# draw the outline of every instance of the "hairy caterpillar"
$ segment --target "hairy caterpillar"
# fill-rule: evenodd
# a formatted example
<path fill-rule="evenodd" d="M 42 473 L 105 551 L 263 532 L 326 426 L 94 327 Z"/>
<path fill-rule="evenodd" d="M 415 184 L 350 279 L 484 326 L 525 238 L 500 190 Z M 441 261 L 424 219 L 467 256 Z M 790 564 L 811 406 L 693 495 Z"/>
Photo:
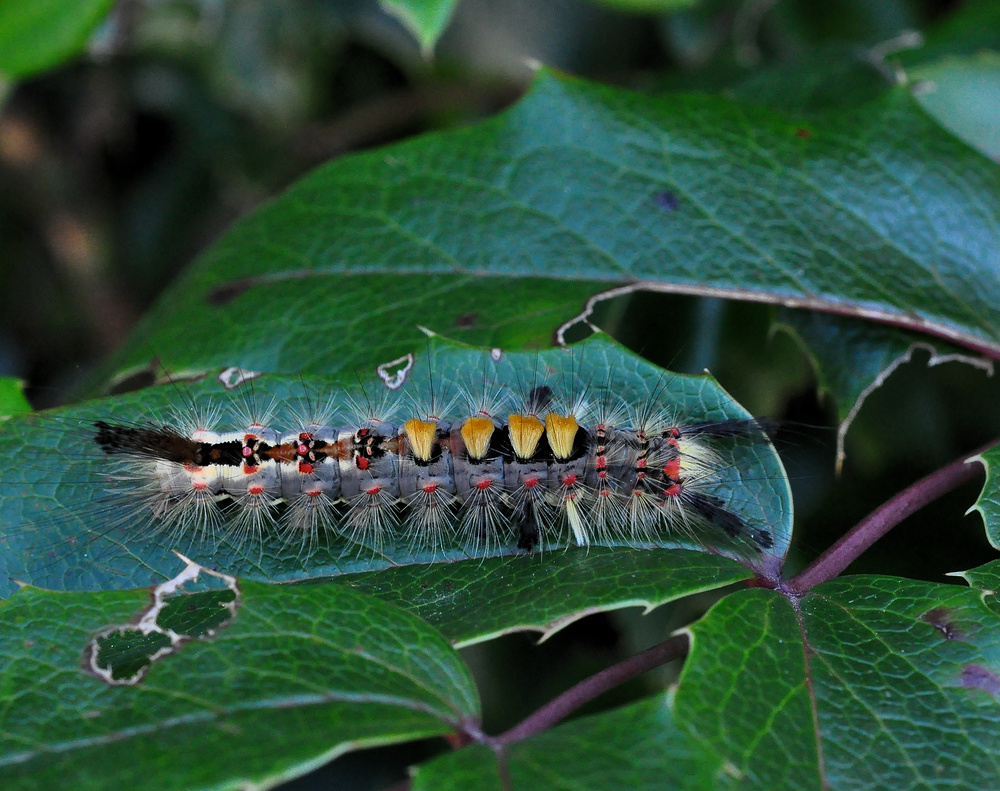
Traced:
<path fill-rule="evenodd" d="M 762 426 L 738 407 L 709 378 L 669 376 L 600 338 L 574 348 L 534 354 L 494 354 L 438 344 L 380 371 L 380 379 L 324 393 L 323 383 L 306 379 L 298 387 L 313 394 L 289 400 L 287 392 L 298 380 L 248 379 L 220 399 L 218 383 L 209 379 L 192 388 L 169 385 L 141 398 L 148 415 L 165 403 L 168 416 L 142 418 L 133 398 L 77 411 L 72 418 L 75 434 L 58 439 L 24 494 L 37 498 L 58 477 L 58 503 L 42 518 L 25 510 L 26 498 L 7 497 L 0 501 L 6 520 L 0 551 L 12 576 L 55 586 L 88 587 L 93 568 L 102 568 L 100 586 L 136 583 L 136 567 L 158 575 L 168 549 L 176 548 L 229 572 L 280 578 L 347 572 L 401 563 L 464 558 L 593 544 L 636 547 L 695 545 L 749 558 L 783 552 L 790 507 L 781 468 Z M 63 417 L 38 429 L 48 438 L 70 419 Z"/>

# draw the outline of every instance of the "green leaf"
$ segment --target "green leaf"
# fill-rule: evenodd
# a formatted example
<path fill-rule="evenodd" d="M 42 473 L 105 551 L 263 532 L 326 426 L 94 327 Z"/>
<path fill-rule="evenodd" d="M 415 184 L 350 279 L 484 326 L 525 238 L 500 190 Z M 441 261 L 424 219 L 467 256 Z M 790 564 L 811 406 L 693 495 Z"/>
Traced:
<path fill-rule="evenodd" d="M 270 424 L 287 431 L 322 405 L 344 426 L 358 421 L 359 411 L 398 402 L 397 421 L 412 417 L 414 409 L 450 406 L 441 419 L 468 418 L 469 397 L 478 398 L 486 381 L 492 391 L 505 382 L 515 403 L 544 382 L 552 386 L 555 398 L 573 398 L 590 390 L 592 399 L 621 399 L 673 415 L 680 422 L 750 418 L 709 376 L 692 377 L 669 374 L 599 336 L 574 348 L 506 355 L 495 361 L 490 353 L 431 340 L 416 350 L 413 366 L 403 387 L 391 392 L 373 375 L 361 382 L 347 378 L 262 376 L 229 393 L 215 377 L 185 387 L 179 383 L 40 415 L 16 416 L 0 426 L 0 458 L 11 460 L 0 502 L 0 586 L 10 586 L 11 578 L 54 589 L 100 589 L 143 586 L 173 573 L 175 548 L 202 564 L 242 578 L 283 580 L 375 570 L 396 565 L 473 559 L 512 553 L 517 540 L 513 524 L 502 524 L 490 544 L 471 548 L 467 536 L 446 537 L 438 548 L 418 543 L 412 534 L 386 530 L 381 548 L 352 541 L 348 530 L 330 528 L 309 544 L 308 533 L 285 535 L 274 525 L 240 530 L 232 523 L 221 542 L 205 535 L 197 508 L 170 531 L 152 513 L 163 504 L 156 472 L 131 460 L 115 465 L 95 443 L 94 422 L 191 425 L 192 415 L 215 415 L 221 429 L 237 429 L 240 416 L 270 414 Z M 722 439 L 712 444 L 719 475 L 703 486 L 751 528 L 769 531 L 775 546 L 764 554 L 745 544 L 732 544 L 720 528 L 708 525 L 659 534 L 649 546 L 706 546 L 774 572 L 787 549 L 791 533 L 792 506 L 785 473 L 773 448 L 762 437 Z M 566 544 L 570 534 L 566 526 L 546 539 L 547 552 Z M 637 540 L 619 536 L 608 543 L 635 545 Z"/>
<path fill-rule="evenodd" d="M 850 577 L 823 584 L 800 599 L 798 615 L 791 602 L 775 593 L 758 589 L 738 592 L 721 601 L 692 629 L 693 645 L 676 694 L 675 719 L 708 750 L 730 763 L 748 787 L 893 789 L 934 788 L 978 789 L 991 786 L 1000 770 L 996 734 L 1000 719 L 1000 627 L 994 592 L 884 577 Z"/>
<path fill-rule="evenodd" d="M 24 77 L 57 65 L 81 51 L 96 25 L 104 19 L 113 4 L 113 0 L 5 0 L 0 5 L 0 72 L 9 77 Z"/>
<path fill-rule="evenodd" d="M 402 24 L 410 30 L 417 39 L 423 52 L 427 55 L 431 54 L 437 42 L 447 27 L 458 0 L 379 0 L 382 7 L 389 13 L 399 19 Z"/>
<path fill-rule="evenodd" d="M 463 721 L 478 719 L 479 700 L 468 669 L 446 642 L 430 626 L 392 606 L 336 586 L 283 587 L 246 583 L 240 585 L 240 600 L 232 620 L 208 640 L 191 640 L 155 662 L 137 686 L 112 686 L 80 667 L 93 635 L 111 625 L 134 623 L 136 614 L 149 603 L 149 591 L 91 594 L 57 594 L 27 588 L 0 604 L 0 782 L 5 791 L 61 787 L 69 777 L 75 789 L 270 787 L 351 749 L 447 733 Z"/>
<path fill-rule="evenodd" d="M 927 81 L 915 94 L 924 109 L 956 136 L 994 160 L 1000 160 L 1000 54 L 993 52 L 982 52 L 970 58 L 954 58 L 927 64 L 912 70 L 911 79 Z"/>
<path fill-rule="evenodd" d="M 1000 483 L 997 479 L 996 470 L 1000 468 L 1000 446 L 996 446 L 969 459 L 969 463 L 981 462 L 986 472 L 986 479 L 983 489 L 976 502 L 970 509 L 978 511 L 983 519 L 988 540 L 994 548 L 1000 549 Z"/>
<path fill-rule="evenodd" d="M 116 371 L 143 363 L 154 349 L 170 371 L 203 370 L 231 365 L 274 372 L 335 371 L 396 356 L 419 343 L 418 325 L 471 343 L 505 346 L 550 342 L 553 330 L 579 315 L 585 297 L 603 289 L 639 287 L 758 300 L 874 318 L 921 329 L 969 347 L 1000 353 L 1000 286 L 993 276 L 1000 247 L 1000 169 L 938 127 L 903 88 L 887 91 L 871 102 L 823 115 L 773 111 L 715 96 L 673 96 L 660 100 L 547 74 L 540 75 L 528 96 L 508 112 L 478 126 L 425 137 L 327 164 L 238 225 L 167 291 L 115 364 Z"/>
<path fill-rule="evenodd" d="M 0 377 L 0 419 L 14 415 L 30 412 L 32 408 L 23 393 L 24 383 L 21 379 L 10 377 Z"/>
<path fill-rule="evenodd" d="M 506 768 L 510 778 L 509 788 L 520 789 L 572 788 L 581 791 L 657 791 L 661 789 L 716 789 L 728 787 L 725 769 L 708 753 L 699 751 L 688 735 L 675 726 L 668 697 L 660 696 L 612 711 L 575 720 L 511 746 L 506 757 Z M 499 791 L 503 788 L 498 775 L 497 758 L 490 749 L 477 745 L 438 758 L 418 767 L 414 774 L 413 791 Z"/>
<path fill-rule="evenodd" d="M 748 579 L 752 572 L 734 560 L 701 552 L 653 549 L 631 552 L 594 547 L 587 552 L 551 552 L 528 557 L 486 559 L 480 563 L 440 564 L 394 568 L 341 578 L 345 584 L 405 608 L 432 624 L 456 646 L 465 646 L 516 631 L 538 631 L 544 639 L 586 615 L 628 607 L 642 606 L 648 610 L 689 595 L 716 589 Z"/>

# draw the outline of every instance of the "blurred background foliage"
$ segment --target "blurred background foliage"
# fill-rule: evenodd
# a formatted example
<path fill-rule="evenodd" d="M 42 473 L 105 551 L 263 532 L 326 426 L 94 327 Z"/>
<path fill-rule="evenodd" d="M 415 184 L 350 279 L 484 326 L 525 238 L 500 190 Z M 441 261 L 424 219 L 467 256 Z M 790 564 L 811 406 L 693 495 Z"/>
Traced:
<path fill-rule="evenodd" d="M 123 0 L 112 6 L 85 2 L 98 27 L 66 35 L 55 55 L 30 62 L 0 48 L 0 160 L 0 374 L 23 377 L 36 404 L 48 405 L 125 338 L 131 325 L 179 270 L 232 223 L 321 161 L 420 133 L 475 122 L 511 104 L 524 92 L 536 61 L 606 83 L 651 92 L 683 90 L 726 91 L 744 101 L 781 103 L 824 68 L 844 69 L 865 61 L 871 48 L 908 31 L 952 31 L 928 44 L 934 57 L 996 45 L 996 33 L 976 24 L 977 4 L 945 0 L 553 0 L 462 0 L 438 21 L 447 24 L 433 51 L 375 0 Z M 817 395 L 815 377 L 801 349 L 786 334 L 773 332 L 773 307 L 647 295 L 604 304 L 597 323 L 639 352 L 672 337 L 670 357 L 654 361 L 678 371 L 710 370 L 750 410 L 794 421 L 778 438 L 797 493 L 796 567 L 809 560 L 874 507 L 917 478 L 1000 434 L 997 384 L 975 369 L 954 364 L 927 369 L 922 351 L 866 403 L 848 438 L 846 468 L 835 477 L 833 409 Z M 507 726 L 580 678 L 661 639 L 666 630 L 690 621 L 700 605 L 686 601 L 642 618 L 634 612 L 586 619 L 536 648 L 529 636 L 512 636 L 466 652 L 481 682 L 490 732 Z M 991 558 L 978 517 L 961 518 L 978 493 L 974 485 L 936 503 L 865 554 L 855 569 L 937 580 Z M 399 779 L 402 767 L 422 754 L 420 745 L 335 761 L 335 777 L 362 776 L 357 787 L 376 788 Z M 810 98 L 817 107 L 860 100 L 883 85 L 871 77 L 832 83 Z M 986 52 L 977 85 L 960 100 L 973 105 L 999 95 L 995 63 Z M 669 678 L 669 668 L 652 680 L 632 682 L 604 706 L 641 694 Z M 787 90 L 775 90 L 775 74 L 787 76 Z M 52 68 L 79 45 L 81 53 Z"/>

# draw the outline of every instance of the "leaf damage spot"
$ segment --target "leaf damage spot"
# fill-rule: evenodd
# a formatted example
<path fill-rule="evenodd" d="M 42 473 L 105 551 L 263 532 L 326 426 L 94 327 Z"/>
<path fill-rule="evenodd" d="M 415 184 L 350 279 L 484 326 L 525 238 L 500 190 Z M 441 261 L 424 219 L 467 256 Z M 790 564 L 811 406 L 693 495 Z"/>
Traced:
<path fill-rule="evenodd" d="M 137 368 L 131 368 L 115 375 L 110 381 L 105 391 L 107 395 L 121 395 L 138 391 L 149 387 L 167 384 L 174 385 L 184 382 L 197 382 L 205 379 L 206 373 L 202 371 L 172 371 L 168 373 L 158 358 L 154 357 L 147 363 Z"/>
<path fill-rule="evenodd" d="M 232 390 L 239 386 L 245 382 L 255 379 L 261 376 L 262 372 L 246 370 L 238 367 L 230 367 L 225 369 L 216 377 L 226 390 Z"/>
<path fill-rule="evenodd" d="M 474 312 L 466 312 L 468 313 L 463 313 L 457 316 L 454 323 L 460 328 L 470 328 L 475 327 L 478 320 L 478 313 Z"/>
<path fill-rule="evenodd" d="M 235 578 L 209 569 L 179 555 L 187 566 L 175 577 L 152 589 L 152 601 L 134 623 L 115 625 L 104 630 L 91 639 L 85 651 L 84 664 L 88 671 L 109 685 L 120 686 L 136 685 L 144 678 L 154 663 L 176 652 L 187 642 L 194 639 L 209 639 L 234 619 L 240 600 L 240 593 Z M 220 588 L 184 594 L 181 589 L 187 584 L 198 580 L 202 573 L 221 582 Z"/>
<path fill-rule="evenodd" d="M 122 395 L 156 385 L 158 361 L 154 359 L 147 366 L 121 374 L 113 379 L 108 389 L 108 395 Z"/>
<path fill-rule="evenodd" d="M 873 46 L 863 53 L 865 60 L 888 80 L 893 85 L 906 85 L 910 82 L 905 71 L 897 61 L 890 60 L 891 56 L 904 51 L 921 47 L 924 43 L 924 38 L 922 32 L 915 30 L 904 30 L 897 35 Z"/>
<path fill-rule="evenodd" d="M 254 284 L 254 278 L 240 278 L 215 287 L 210 290 L 207 295 L 207 301 L 210 306 L 220 307 L 225 305 L 236 299 L 251 288 Z"/>
<path fill-rule="evenodd" d="M 412 353 L 408 354 L 383 364 L 377 366 L 376 371 L 378 376 L 389 390 L 398 390 L 406 381 L 414 363 L 414 357 Z"/>
<path fill-rule="evenodd" d="M 206 295 L 206 300 L 212 307 L 223 307 L 238 298 L 252 288 L 279 282 L 292 281 L 321 276 L 324 273 L 308 269 L 297 269 L 275 272 L 249 277 L 234 279 L 211 288 Z"/>
<path fill-rule="evenodd" d="M 964 640 L 964 634 L 956 625 L 952 620 L 952 615 L 951 611 L 944 607 L 939 607 L 931 610 L 921 616 L 922 620 L 936 628 L 946 640 Z"/>
<path fill-rule="evenodd" d="M 724 758 L 718 770 L 717 776 L 720 781 L 724 779 L 729 780 L 740 780 L 744 779 L 745 775 L 736 764 L 727 758 Z"/>
<path fill-rule="evenodd" d="M 674 193 L 667 190 L 656 192 L 654 199 L 657 206 L 665 211 L 671 212 L 677 210 L 680 205 L 680 198 Z"/>
<path fill-rule="evenodd" d="M 961 681 L 963 687 L 970 688 L 977 688 L 985 691 L 996 698 L 1000 698 L 1000 676 L 987 668 L 977 664 L 969 664 L 962 668 Z"/>

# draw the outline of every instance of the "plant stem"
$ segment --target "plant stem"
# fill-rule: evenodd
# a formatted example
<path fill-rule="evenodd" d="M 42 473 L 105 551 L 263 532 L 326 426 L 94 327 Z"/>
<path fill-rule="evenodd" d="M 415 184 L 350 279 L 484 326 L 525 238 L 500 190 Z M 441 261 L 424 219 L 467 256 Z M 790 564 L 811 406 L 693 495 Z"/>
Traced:
<path fill-rule="evenodd" d="M 968 454 L 919 480 L 881 505 L 853 528 L 811 564 L 784 585 L 783 589 L 794 595 L 799 595 L 819 584 L 835 577 L 845 570 L 856 558 L 901 521 L 927 504 L 953 489 L 982 475 L 982 467 L 969 460 L 996 443 L 993 443 L 973 453 Z"/>
<path fill-rule="evenodd" d="M 665 641 L 604 670 L 582 681 L 546 704 L 519 723 L 500 735 L 486 740 L 495 749 L 501 749 L 552 727 L 574 711 L 601 694 L 649 670 L 686 655 L 689 644 L 687 634 L 678 634 Z"/>

